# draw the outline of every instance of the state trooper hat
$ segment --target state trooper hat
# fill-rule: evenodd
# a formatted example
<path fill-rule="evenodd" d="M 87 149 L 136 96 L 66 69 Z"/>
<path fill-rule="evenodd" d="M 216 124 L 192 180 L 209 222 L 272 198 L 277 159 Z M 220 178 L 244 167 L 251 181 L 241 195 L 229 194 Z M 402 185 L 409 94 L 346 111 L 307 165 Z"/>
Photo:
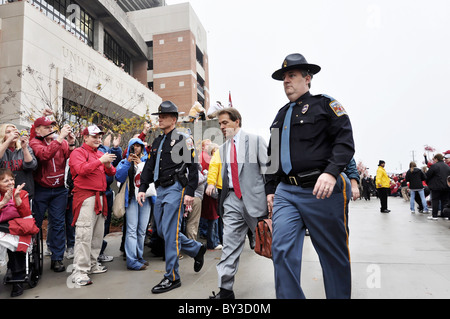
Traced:
<path fill-rule="evenodd" d="M 185 113 L 183 112 L 178 112 L 178 108 L 173 102 L 169 101 L 165 101 L 160 104 L 160 105 L 157 113 L 153 113 L 150 115 L 169 114 L 178 114 L 180 115 Z"/>
<path fill-rule="evenodd" d="M 287 56 L 284 61 L 281 68 L 272 74 L 272 78 L 276 80 L 283 80 L 283 74 L 287 71 L 294 69 L 299 69 L 307 71 L 312 74 L 316 74 L 322 70 L 320 66 L 313 64 L 309 64 L 303 55 L 298 53 L 294 53 Z"/>

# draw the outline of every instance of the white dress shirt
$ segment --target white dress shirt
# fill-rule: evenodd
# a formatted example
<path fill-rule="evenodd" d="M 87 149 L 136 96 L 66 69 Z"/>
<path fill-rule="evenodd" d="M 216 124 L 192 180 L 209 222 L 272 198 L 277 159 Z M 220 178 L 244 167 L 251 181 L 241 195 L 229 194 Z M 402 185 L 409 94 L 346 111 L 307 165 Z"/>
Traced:
<path fill-rule="evenodd" d="M 228 182 L 229 180 L 228 186 L 229 188 L 233 188 L 233 185 L 231 171 L 231 146 L 232 148 L 231 139 L 229 146 L 230 144 L 229 150 L 226 155 L 228 157 L 226 158 L 228 165 L 227 169 L 228 177 Z M 233 138 L 234 139 L 234 143 L 236 147 L 236 158 L 240 158 L 238 157 L 239 151 L 239 146 L 240 134 L 241 130 L 239 128 L 239 130 L 235 135 Z"/>

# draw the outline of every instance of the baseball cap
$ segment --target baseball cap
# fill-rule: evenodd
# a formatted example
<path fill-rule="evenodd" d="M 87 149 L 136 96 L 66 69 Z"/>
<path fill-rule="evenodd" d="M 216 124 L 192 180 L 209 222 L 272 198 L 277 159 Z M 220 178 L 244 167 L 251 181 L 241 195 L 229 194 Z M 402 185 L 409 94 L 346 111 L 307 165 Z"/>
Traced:
<path fill-rule="evenodd" d="M 45 126 L 52 125 L 56 125 L 56 122 L 47 117 L 41 117 L 37 119 L 36 119 L 34 123 L 34 127 Z"/>
<path fill-rule="evenodd" d="M 84 136 L 87 135 L 92 136 L 96 136 L 98 134 L 102 134 L 106 133 L 104 132 L 96 125 L 92 125 L 88 127 L 87 127 L 82 131 L 82 135 Z"/>

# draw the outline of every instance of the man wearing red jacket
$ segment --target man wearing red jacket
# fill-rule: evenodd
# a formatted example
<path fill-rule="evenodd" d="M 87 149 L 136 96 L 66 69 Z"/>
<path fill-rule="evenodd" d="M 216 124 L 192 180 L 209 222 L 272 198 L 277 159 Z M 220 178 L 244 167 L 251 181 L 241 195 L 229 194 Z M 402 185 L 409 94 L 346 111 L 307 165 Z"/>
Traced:
<path fill-rule="evenodd" d="M 105 173 L 109 176 L 114 176 L 116 172 L 115 168 L 111 163 L 115 160 L 116 155 L 109 153 L 102 153 L 98 149 L 102 142 L 103 133 L 95 124 L 84 129 L 82 133 L 84 141 L 83 145 L 72 152 L 69 163 L 72 176 L 74 182 L 73 197 L 73 225 L 76 226 L 75 237 L 74 260 L 74 271 L 72 277 L 72 281 L 81 286 L 87 285 L 93 283 L 87 275 L 106 272 L 107 268 L 98 263 L 97 259 L 101 250 L 104 232 L 104 224 L 108 209 L 105 192 L 107 188 L 107 183 Z"/>
<path fill-rule="evenodd" d="M 57 272 L 61 272 L 65 270 L 63 262 L 64 253 L 66 246 L 66 209 L 68 192 L 64 184 L 64 179 L 66 162 L 75 146 L 75 138 L 69 125 L 65 125 L 57 136 L 54 128 L 55 122 L 46 117 L 40 117 L 34 123 L 34 127 L 36 135 L 31 140 L 29 144 L 38 160 L 38 167 L 35 173 L 35 194 L 32 205 L 32 209 L 35 215 L 36 223 L 39 228 L 41 228 L 45 212 L 48 212 L 48 225 L 47 245 L 52 253 L 51 260 L 51 269 Z"/>

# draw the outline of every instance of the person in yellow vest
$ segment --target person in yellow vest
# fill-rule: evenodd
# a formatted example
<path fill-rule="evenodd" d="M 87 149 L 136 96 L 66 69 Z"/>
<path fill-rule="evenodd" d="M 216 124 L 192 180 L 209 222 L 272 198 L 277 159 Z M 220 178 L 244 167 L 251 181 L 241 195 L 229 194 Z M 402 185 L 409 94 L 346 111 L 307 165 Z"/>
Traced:
<path fill-rule="evenodd" d="M 386 172 L 385 168 L 385 161 L 381 160 L 380 159 L 378 166 L 376 177 L 376 187 L 378 192 L 378 196 L 380 200 L 381 205 L 380 212 L 383 213 L 389 213 L 390 211 L 387 206 L 387 200 L 390 188 L 390 179 Z"/>

